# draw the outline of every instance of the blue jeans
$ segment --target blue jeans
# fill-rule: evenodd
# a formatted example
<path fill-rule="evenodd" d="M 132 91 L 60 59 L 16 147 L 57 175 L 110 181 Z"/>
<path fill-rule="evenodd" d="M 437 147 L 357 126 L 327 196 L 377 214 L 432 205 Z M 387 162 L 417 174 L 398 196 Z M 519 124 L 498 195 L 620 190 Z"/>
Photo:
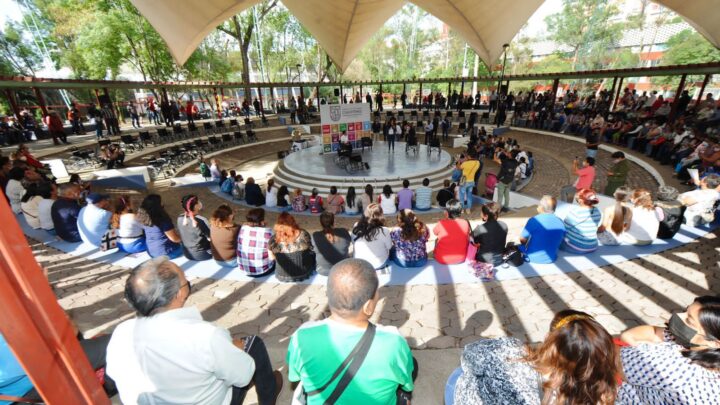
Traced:
<path fill-rule="evenodd" d="M 422 258 L 417 260 L 405 260 L 398 257 L 394 247 L 391 252 L 391 257 L 392 261 L 400 267 L 405 268 L 415 268 L 425 266 L 427 263 L 427 257 Z"/>
<path fill-rule="evenodd" d="M 466 181 L 466 183 L 459 188 L 459 195 L 460 201 L 463 205 L 463 207 L 467 209 L 471 209 L 472 205 L 472 198 L 473 200 L 472 190 L 475 185 L 475 181 Z"/>
<path fill-rule="evenodd" d="M 586 157 L 589 157 L 596 158 L 598 151 L 597 149 L 586 149 Z"/>
<path fill-rule="evenodd" d="M 130 254 L 138 253 L 143 252 L 147 250 L 146 242 L 144 237 L 138 238 L 132 242 L 128 243 L 118 243 L 117 246 L 120 251 Z"/>
<path fill-rule="evenodd" d="M 396 135 L 387 135 L 386 140 L 388 144 L 388 150 L 389 152 L 391 148 L 394 153 L 395 136 Z"/>

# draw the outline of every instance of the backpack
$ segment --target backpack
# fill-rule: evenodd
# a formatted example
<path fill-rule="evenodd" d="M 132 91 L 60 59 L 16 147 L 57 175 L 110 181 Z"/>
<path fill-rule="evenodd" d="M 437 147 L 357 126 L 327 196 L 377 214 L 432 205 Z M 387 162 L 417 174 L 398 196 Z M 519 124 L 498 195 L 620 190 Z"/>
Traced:
<path fill-rule="evenodd" d="M 230 178 L 227 178 L 222 184 L 220 188 L 220 190 L 224 193 L 232 195 L 234 186 L 234 180 Z"/>
<path fill-rule="evenodd" d="M 211 172 L 209 168 L 206 163 L 202 162 L 200 165 L 200 172 L 203 177 L 208 178 L 212 177 Z"/>
<path fill-rule="evenodd" d="M 505 162 L 510 162 L 501 166 L 500 172 L 497 177 L 499 181 L 505 184 L 509 184 L 514 180 L 515 170 L 517 166 L 516 162 L 513 160 L 508 160 Z"/>
<path fill-rule="evenodd" d="M 319 196 L 313 197 L 311 196 L 309 200 L 309 206 L 311 213 L 318 213 L 323 211 L 322 204 L 322 198 Z"/>

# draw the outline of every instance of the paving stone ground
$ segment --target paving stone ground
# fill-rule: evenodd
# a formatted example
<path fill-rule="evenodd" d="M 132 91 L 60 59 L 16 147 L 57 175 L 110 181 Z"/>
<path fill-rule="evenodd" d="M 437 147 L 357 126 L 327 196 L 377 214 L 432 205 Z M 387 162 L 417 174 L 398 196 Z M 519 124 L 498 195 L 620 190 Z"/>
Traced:
<path fill-rule="evenodd" d="M 442 402 L 442 390 L 449 371 L 458 365 L 461 347 L 483 337 L 514 336 L 528 342 L 537 342 L 543 339 L 554 312 L 570 307 L 590 312 L 614 335 L 629 327 L 645 323 L 662 325 L 673 311 L 682 310 L 695 296 L 720 293 L 720 230 L 678 248 L 617 264 L 569 274 L 485 283 L 431 286 L 423 285 L 381 287 L 380 292 L 382 299 L 373 321 L 396 326 L 409 342 L 421 364 L 415 404 L 437 404 Z M 328 315 L 324 286 L 241 282 L 225 280 L 200 279 L 193 281 L 193 292 L 188 304 L 198 306 L 206 319 L 226 328 L 235 336 L 257 334 L 268 342 L 274 364 L 282 364 L 288 338 L 304 321 L 320 319 Z M 129 269 L 103 264 L 57 251 L 30 240 L 38 262 L 47 268 L 49 280 L 56 292 L 61 305 L 79 325 L 81 330 L 91 334 L 110 331 L 120 322 L 133 316 L 123 297 L 123 285 Z M 513 136 L 536 154 L 539 170 L 532 182 L 523 192 L 536 196 L 550 192 L 557 193 L 559 187 L 570 183 L 569 160 L 582 151 L 582 144 L 535 134 L 512 132 Z M 657 184 L 649 174 L 634 165 L 629 184 L 655 189 Z M 167 188 L 160 190 L 167 201 L 179 200 L 179 190 Z M 209 207 L 215 207 L 222 200 L 198 188 Z M 304 227 L 317 228 L 317 218 L 297 216 Z M 229 156 L 222 159 L 229 165 L 241 164 L 246 158 Z M 609 154 L 600 152 L 599 167 L 607 167 Z M 274 152 L 270 146 L 250 154 L 255 157 Z M 422 220 L 433 224 L 439 215 L 425 215 Z M 666 167 L 657 167 L 668 181 L 672 180 Z M 180 205 L 168 202 L 166 206 L 178 213 Z M 287 401 L 290 394 L 286 392 L 282 398 Z M 520 225 L 525 218 L 515 218 Z"/>

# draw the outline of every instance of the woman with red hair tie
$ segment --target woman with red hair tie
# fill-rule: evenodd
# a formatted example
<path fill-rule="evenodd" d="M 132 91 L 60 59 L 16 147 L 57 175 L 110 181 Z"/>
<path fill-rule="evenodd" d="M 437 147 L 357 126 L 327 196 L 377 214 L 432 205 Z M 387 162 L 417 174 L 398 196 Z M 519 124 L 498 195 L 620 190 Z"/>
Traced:
<path fill-rule="evenodd" d="M 292 215 L 287 212 L 283 212 L 278 217 L 275 225 L 273 229 L 274 233 L 269 242 L 269 250 L 275 256 L 276 264 L 276 276 L 278 280 L 286 282 L 292 282 L 306 280 L 315 270 L 316 264 L 316 260 L 311 238 L 309 234 L 306 230 L 300 228 Z"/>

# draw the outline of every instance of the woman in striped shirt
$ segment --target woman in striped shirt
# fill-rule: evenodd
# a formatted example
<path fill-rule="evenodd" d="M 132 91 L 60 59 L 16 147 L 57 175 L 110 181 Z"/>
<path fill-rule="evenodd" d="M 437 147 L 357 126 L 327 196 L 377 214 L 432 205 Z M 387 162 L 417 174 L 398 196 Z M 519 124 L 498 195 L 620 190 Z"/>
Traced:
<path fill-rule="evenodd" d="M 579 205 L 571 207 L 564 220 L 566 231 L 565 238 L 562 245 L 563 250 L 574 253 L 586 253 L 595 251 L 598 246 L 598 241 L 597 232 L 602 222 L 602 215 L 600 210 L 596 206 L 599 202 L 596 192 L 591 189 L 580 189 L 576 195 L 576 200 Z"/>

